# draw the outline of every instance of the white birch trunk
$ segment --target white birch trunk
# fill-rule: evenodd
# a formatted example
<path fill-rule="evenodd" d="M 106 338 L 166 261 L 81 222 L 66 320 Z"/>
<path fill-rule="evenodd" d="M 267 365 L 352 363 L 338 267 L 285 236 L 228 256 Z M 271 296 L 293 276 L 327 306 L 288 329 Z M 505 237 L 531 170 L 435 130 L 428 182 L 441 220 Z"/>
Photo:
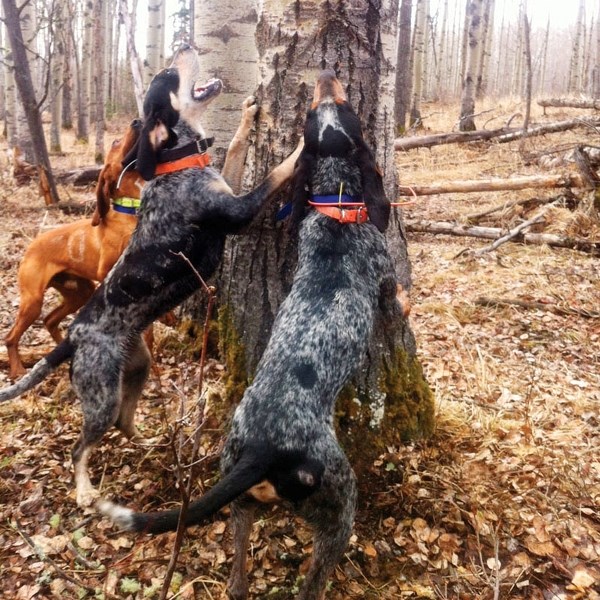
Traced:
<path fill-rule="evenodd" d="M 481 44 L 481 20 L 483 0 L 471 0 L 467 11 L 469 18 L 468 45 L 462 96 L 461 102 L 460 121 L 459 127 L 460 131 L 474 131 L 476 128 L 474 120 L 475 106 L 475 80 L 477 69 L 477 62 L 479 57 Z"/>
<path fill-rule="evenodd" d="M 89 135 L 91 103 L 92 50 L 93 38 L 93 4 L 90 2 L 84 2 L 83 17 L 83 35 L 81 47 L 81 54 L 80 67 L 78 77 L 78 108 L 77 131 L 77 140 L 87 143 L 89 140 Z"/>
<path fill-rule="evenodd" d="M 59 153 L 62 151 L 61 144 L 62 116 L 63 106 L 62 102 L 63 96 L 63 88 L 65 57 L 65 47 L 64 40 L 66 11 L 65 10 L 64 2 L 58 0 L 55 4 L 54 12 L 53 39 L 53 50 L 51 60 L 50 105 L 51 116 L 50 139 L 50 151 Z"/>
<path fill-rule="evenodd" d="M 147 33 L 146 54 L 144 62 L 144 87 L 147 89 L 150 82 L 156 73 L 162 69 L 165 61 L 164 56 L 165 34 L 165 0 L 148 0 L 148 22 Z"/>

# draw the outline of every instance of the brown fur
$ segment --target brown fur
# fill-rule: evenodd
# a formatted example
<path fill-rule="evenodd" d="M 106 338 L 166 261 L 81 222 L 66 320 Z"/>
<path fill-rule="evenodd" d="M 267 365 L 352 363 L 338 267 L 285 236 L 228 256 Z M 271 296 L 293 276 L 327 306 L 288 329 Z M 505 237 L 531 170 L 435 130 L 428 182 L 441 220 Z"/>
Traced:
<path fill-rule="evenodd" d="M 91 296 L 95 288 L 95 282 L 102 281 L 122 253 L 137 222 L 136 216 L 115 212 L 111 207 L 111 199 L 121 197 L 139 198 L 143 181 L 135 171 L 129 171 L 124 174 L 117 189 L 117 182 L 122 171 L 122 160 L 137 139 L 139 129 L 132 123 L 122 140 L 116 140 L 109 151 L 96 188 L 97 206 L 92 219 L 84 219 L 60 226 L 36 237 L 27 249 L 19 267 L 18 278 L 20 302 L 15 322 L 5 340 L 8 354 L 10 377 L 15 378 L 25 372 L 18 350 L 18 346 L 21 336 L 41 314 L 44 294 L 49 287 L 56 289 L 62 295 L 62 302 L 44 317 L 44 324 L 54 340 L 58 343 L 63 339 L 58 325 L 65 317 L 81 308 Z"/>

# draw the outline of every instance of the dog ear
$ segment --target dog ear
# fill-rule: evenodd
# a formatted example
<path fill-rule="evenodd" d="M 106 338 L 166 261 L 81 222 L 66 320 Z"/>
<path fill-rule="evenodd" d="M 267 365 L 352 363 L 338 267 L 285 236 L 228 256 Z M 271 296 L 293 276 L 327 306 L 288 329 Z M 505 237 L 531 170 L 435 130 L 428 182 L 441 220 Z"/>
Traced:
<path fill-rule="evenodd" d="M 100 172 L 96 188 L 96 204 L 92 219 L 92 226 L 97 226 L 102 222 L 103 222 L 110 209 L 111 201 L 111 184 L 114 184 L 113 178 L 110 177 L 108 173 L 113 165 L 105 164 Z"/>
<path fill-rule="evenodd" d="M 364 201 L 367 207 L 370 220 L 383 234 L 388 226 L 391 207 L 384 190 L 382 173 L 375 161 L 374 155 L 361 136 L 357 141 L 357 159 L 361 175 Z"/>
<path fill-rule="evenodd" d="M 169 131 L 162 121 L 151 114 L 145 122 L 136 145 L 136 169 L 143 179 L 147 181 L 151 180 L 154 176 L 157 163 L 157 154 L 165 142 L 169 140 Z"/>

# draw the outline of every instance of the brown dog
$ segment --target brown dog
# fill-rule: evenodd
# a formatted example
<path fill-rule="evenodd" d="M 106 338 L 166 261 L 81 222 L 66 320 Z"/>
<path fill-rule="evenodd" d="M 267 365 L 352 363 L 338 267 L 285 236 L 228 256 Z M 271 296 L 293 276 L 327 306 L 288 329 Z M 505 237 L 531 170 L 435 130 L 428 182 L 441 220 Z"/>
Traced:
<path fill-rule="evenodd" d="M 122 175 L 122 160 L 138 139 L 141 123 L 136 119 L 130 125 L 123 139 L 114 141 L 108 153 L 96 187 L 97 205 L 92 219 L 84 219 L 60 226 L 36 237 L 27 249 L 19 267 L 18 280 L 20 302 L 15 323 L 5 339 L 8 354 L 10 377 L 15 378 L 25 372 L 18 350 L 19 341 L 22 335 L 41 314 L 44 294 L 49 287 L 56 289 L 62 295 L 62 302 L 44 317 L 44 324 L 54 340 L 58 343 L 63 339 L 58 325 L 66 316 L 75 312 L 85 304 L 95 290 L 95 282 L 103 280 L 125 248 L 137 221 L 135 214 L 129 214 L 111 209 L 111 200 L 122 199 L 125 206 L 139 200 L 144 181 L 134 170 L 127 171 Z"/>

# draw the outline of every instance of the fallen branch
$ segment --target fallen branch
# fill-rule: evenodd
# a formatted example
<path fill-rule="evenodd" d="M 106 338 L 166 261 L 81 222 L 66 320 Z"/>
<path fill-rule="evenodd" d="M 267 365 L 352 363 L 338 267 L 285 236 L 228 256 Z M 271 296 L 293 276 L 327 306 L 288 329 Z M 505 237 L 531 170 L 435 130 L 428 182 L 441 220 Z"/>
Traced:
<path fill-rule="evenodd" d="M 570 175 L 538 175 L 515 177 L 507 179 L 468 180 L 438 183 L 434 185 L 398 186 L 399 194 L 403 196 L 410 196 L 415 195 L 419 196 L 454 193 L 466 193 L 488 191 L 520 190 L 531 188 L 565 188 L 582 187 L 584 184 L 581 176 L 577 174 Z"/>
<path fill-rule="evenodd" d="M 472 213 L 465 216 L 466 220 L 470 223 L 476 222 L 485 217 L 497 212 L 504 211 L 517 206 L 522 206 L 528 209 L 533 207 L 533 206 L 546 204 L 555 201 L 555 198 L 526 198 L 522 199 L 509 201 L 477 213 Z"/>
<path fill-rule="evenodd" d="M 417 232 L 482 238 L 495 240 L 505 235 L 505 230 L 499 228 L 463 225 L 447 222 L 439 222 L 423 220 L 406 220 L 405 224 L 407 232 Z M 545 244 L 554 247 L 572 248 L 595 256 L 600 255 L 600 240 L 597 241 L 545 233 L 521 233 L 511 241 L 527 244 L 541 245 Z"/>
<path fill-rule="evenodd" d="M 549 99 L 539 99 L 537 104 L 543 107 L 564 107 L 573 108 L 600 109 L 600 101 L 592 99 L 557 98 L 553 98 Z"/>
<path fill-rule="evenodd" d="M 480 297 L 475 300 L 475 304 L 482 306 L 498 307 L 507 306 L 515 306 L 528 309 L 533 309 L 551 312 L 561 315 L 575 315 L 593 319 L 600 319 L 600 312 L 596 311 L 591 311 L 584 309 L 579 309 L 571 307 L 562 307 L 555 304 L 549 304 L 540 302 L 517 300 L 519 299 L 496 299 L 484 297 Z"/>
<path fill-rule="evenodd" d="M 505 127 L 493 130 L 482 130 L 471 132 L 460 132 L 436 134 L 425 136 L 417 136 L 406 138 L 397 138 L 394 142 L 394 147 L 396 151 L 413 149 L 419 147 L 430 147 L 441 144 L 458 143 L 486 140 L 497 138 L 497 141 L 503 143 L 519 139 L 525 135 L 531 137 L 551 133 L 560 132 L 579 127 L 600 127 L 600 119 L 578 118 L 554 123 L 549 123 L 531 127 L 526 132 L 521 128 L 511 128 Z"/>
<path fill-rule="evenodd" d="M 485 253 L 493 251 L 501 245 L 517 237 L 527 228 L 534 224 L 544 221 L 544 215 L 552 205 L 549 205 L 544 208 L 534 217 L 516 226 L 506 234 L 498 238 L 489 246 L 475 250 L 473 253 L 474 256 L 480 256 Z"/>

